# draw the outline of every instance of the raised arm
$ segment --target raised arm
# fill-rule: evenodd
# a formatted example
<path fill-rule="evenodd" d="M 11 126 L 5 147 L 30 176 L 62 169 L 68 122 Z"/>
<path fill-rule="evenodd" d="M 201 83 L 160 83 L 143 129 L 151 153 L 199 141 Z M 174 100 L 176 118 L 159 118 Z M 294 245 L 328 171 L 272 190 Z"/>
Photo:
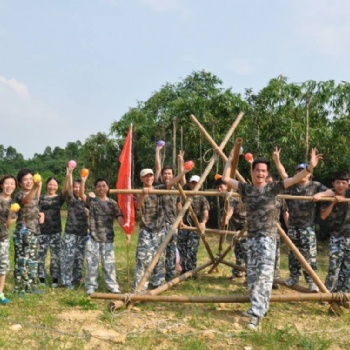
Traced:
<path fill-rule="evenodd" d="M 154 180 L 155 182 L 159 182 L 161 174 L 161 165 L 160 154 L 160 150 L 165 146 L 163 145 L 158 145 L 157 143 L 155 151 L 155 169 Z"/>
<path fill-rule="evenodd" d="M 234 189 L 238 190 L 239 188 L 239 183 L 237 180 L 230 178 L 231 170 L 232 165 L 233 151 L 232 151 L 226 162 L 223 172 L 222 177 L 222 179 L 226 184 Z"/>
<path fill-rule="evenodd" d="M 85 186 L 88 176 L 88 175 L 84 176 L 81 176 L 81 184 L 79 194 L 79 196 L 83 202 L 86 202 L 87 198 L 86 194 L 85 193 Z"/>
<path fill-rule="evenodd" d="M 72 195 L 73 191 L 73 177 L 72 172 L 73 174 L 73 168 L 67 167 L 66 170 L 66 175 L 65 180 L 62 191 L 62 195 L 64 195 L 69 194 L 67 195 Z"/>
<path fill-rule="evenodd" d="M 300 171 L 294 176 L 290 178 L 288 178 L 284 180 L 284 184 L 285 188 L 288 188 L 295 184 L 299 182 L 306 176 L 310 173 L 312 173 L 314 168 L 317 166 L 319 160 L 322 159 L 323 154 L 317 154 L 317 150 L 316 148 L 312 148 L 310 160 L 309 164 L 307 168 Z"/>
<path fill-rule="evenodd" d="M 280 161 L 280 158 L 281 148 L 275 147 L 275 151 L 273 153 L 273 159 L 280 176 L 282 179 L 283 180 L 287 179 L 288 178 L 288 174 L 286 172 L 284 167 Z"/>
<path fill-rule="evenodd" d="M 184 169 L 184 156 L 185 152 L 182 150 L 180 150 L 178 156 L 178 173 L 181 173 Z M 182 187 L 184 187 L 186 183 L 186 178 L 184 175 L 179 181 Z"/>
<path fill-rule="evenodd" d="M 167 189 L 171 189 L 174 185 L 175 184 L 179 182 L 181 183 L 181 180 L 186 176 L 184 175 L 193 169 L 187 169 L 183 168 L 183 170 L 175 177 L 170 181 L 166 183 L 166 185 Z"/>

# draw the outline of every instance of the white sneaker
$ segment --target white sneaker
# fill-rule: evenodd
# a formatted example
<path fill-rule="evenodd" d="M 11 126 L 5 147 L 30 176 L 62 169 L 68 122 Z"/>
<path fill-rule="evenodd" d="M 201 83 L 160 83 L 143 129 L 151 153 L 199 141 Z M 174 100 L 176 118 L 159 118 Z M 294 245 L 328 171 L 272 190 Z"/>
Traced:
<path fill-rule="evenodd" d="M 121 291 L 118 289 L 114 289 L 107 291 L 110 293 L 117 294 L 121 294 Z"/>
<path fill-rule="evenodd" d="M 319 291 L 319 287 L 313 282 L 312 282 L 308 284 L 308 287 L 309 291 L 316 293 L 320 292 Z"/>
<path fill-rule="evenodd" d="M 52 283 L 51 287 L 54 288 L 58 288 L 58 283 Z"/>
<path fill-rule="evenodd" d="M 299 284 L 299 279 L 296 277 L 289 277 L 285 282 L 286 286 L 291 287 L 294 285 Z"/>
<path fill-rule="evenodd" d="M 250 321 L 247 325 L 247 328 L 251 330 L 256 330 L 258 327 L 260 320 L 260 318 L 256 316 L 252 316 Z"/>
<path fill-rule="evenodd" d="M 89 295 L 93 294 L 95 291 L 93 288 L 89 288 L 88 290 L 87 288 L 86 294 Z"/>

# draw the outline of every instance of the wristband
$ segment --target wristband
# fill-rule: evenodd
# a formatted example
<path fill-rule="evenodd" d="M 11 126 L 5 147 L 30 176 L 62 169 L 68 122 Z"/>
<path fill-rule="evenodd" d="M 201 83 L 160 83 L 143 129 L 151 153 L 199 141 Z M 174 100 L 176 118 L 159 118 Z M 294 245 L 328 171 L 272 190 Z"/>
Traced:
<path fill-rule="evenodd" d="M 308 166 L 306 169 L 309 173 L 311 173 L 312 175 L 313 171 L 314 170 L 310 170 Z"/>

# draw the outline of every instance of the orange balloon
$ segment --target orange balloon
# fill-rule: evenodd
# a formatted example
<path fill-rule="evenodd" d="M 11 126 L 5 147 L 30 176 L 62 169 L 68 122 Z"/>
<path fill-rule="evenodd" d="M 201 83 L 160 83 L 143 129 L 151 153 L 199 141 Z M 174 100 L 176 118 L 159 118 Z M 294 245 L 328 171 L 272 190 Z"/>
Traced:
<path fill-rule="evenodd" d="M 246 153 L 245 156 L 245 160 L 250 161 L 253 159 L 253 155 L 250 153 Z"/>
<path fill-rule="evenodd" d="M 184 165 L 185 170 L 191 170 L 193 169 L 195 164 L 194 163 L 191 159 L 190 161 L 185 162 Z"/>
<path fill-rule="evenodd" d="M 82 168 L 80 173 L 81 177 L 85 177 L 89 175 L 89 170 L 85 168 Z"/>

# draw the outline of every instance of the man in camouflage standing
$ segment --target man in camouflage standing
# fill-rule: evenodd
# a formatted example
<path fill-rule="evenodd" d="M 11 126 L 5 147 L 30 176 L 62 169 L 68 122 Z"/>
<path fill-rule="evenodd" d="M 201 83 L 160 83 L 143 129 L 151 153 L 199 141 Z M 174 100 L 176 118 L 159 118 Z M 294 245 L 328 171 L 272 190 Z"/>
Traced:
<path fill-rule="evenodd" d="M 182 269 L 182 274 L 188 271 L 195 269 L 197 265 L 197 256 L 200 240 L 200 235 L 198 231 L 192 231 L 184 229 L 180 229 L 178 237 L 178 249 L 179 251 Z M 192 202 L 192 208 L 198 219 L 201 230 L 205 230 L 209 215 L 210 206 L 208 200 L 204 196 L 200 195 L 194 195 Z M 194 226 L 193 219 L 189 210 L 185 213 L 182 225 L 189 226 Z M 193 190 L 201 178 L 197 175 L 193 175 L 189 181 L 189 186 L 191 190 Z M 197 278 L 197 276 L 193 274 L 192 278 Z"/>
<path fill-rule="evenodd" d="M 287 204 L 289 213 L 288 235 L 291 240 L 305 258 L 314 271 L 317 272 L 317 247 L 315 229 L 315 214 L 316 210 L 315 203 L 309 200 L 287 200 Z M 312 173 L 308 171 L 303 178 L 289 189 L 289 194 L 295 196 L 312 196 L 319 192 L 324 192 L 327 188 L 319 182 L 311 181 Z M 289 263 L 289 268 L 290 276 L 286 281 L 287 286 L 292 286 L 299 283 L 301 265 L 290 249 L 288 253 Z M 289 177 L 280 161 L 280 153 L 281 149 L 276 148 L 273 154 L 273 158 L 280 175 L 283 180 Z M 303 271 L 304 277 L 308 285 L 309 291 L 317 292 L 320 290 L 307 273 Z M 308 163 L 302 163 L 297 165 L 296 170 L 296 175 L 308 168 Z"/>
<path fill-rule="evenodd" d="M 304 169 L 293 177 L 277 182 L 266 183 L 266 176 L 269 174 L 270 162 L 263 159 L 258 159 L 253 162 L 252 167 L 252 176 L 253 184 L 244 183 L 240 183 L 236 180 L 230 178 L 233 154 L 232 152 L 226 163 L 222 178 L 225 183 L 235 189 L 244 197 L 247 213 L 248 237 L 248 255 L 247 278 L 248 288 L 251 304 L 251 308 L 243 314 L 251 318 L 247 327 L 252 330 L 257 328 L 261 318 L 267 313 L 272 289 L 274 270 L 276 248 L 277 224 L 276 195 L 284 192 L 285 189 L 297 183 L 310 172 L 318 163 L 322 156 L 316 154 L 316 149 L 312 149 L 310 163 L 307 169 Z"/>
<path fill-rule="evenodd" d="M 81 181 L 80 179 L 73 181 L 73 168 L 68 167 L 65 184 L 67 209 L 67 218 L 64 236 L 62 237 L 61 260 L 61 278 L 63 286 L 69 289 L 74 289 L 74 285 L 79 286 L 81 282 L 85 255 L 85 246 L 88 228 L 87 219 L 87 209 L 85 204 L 79 196 Z"/>
<path fill-rule="evenodd" d="M 135 277 L 134 282 L 134 288 L 137 289 L 142 278 L 146 270 L 159 248 L 165 237 L 166 231 L 166 216 L 164 200 L 161 195 L 151 194 L 149 190 L 156 189 L 171 189 L 173 185 L 181 179 L 188 170 L 183 170 L 180 174 L 163 184 L 157 186 L 153 186 L 154 178 L 154 174 L 152 169 L 147 168 L 140 171 L 140 178 L 143 185 L 143 192 L 136 198 L 135 209 L 140 210 L 141 218 L 136 255 Z M 151 282 L 153 288 L 156 288 L 165 283 L 165 253 L 163 253 L 160 258 L 152 273 Z M 148 281 L 142 286 L 141 290 L 147 290 L 149 282 Z"/>
<path fill-rule="evenodd" d="M 164 210 L 166 226 L 165 230 L 166 232 L 171 228 L 177 217 L 177 215 L 180 211 L 182 207 L 180 196 L 168 195 L 163 195 L 162 199 L 164 203 Z M 177 237 L 177 230 L 171 238 L 167 246 L 165 254 L 165 280 L 168 281 L 172 280 L 176 274 L 176 259 Z M 174 169 L 168 165 L 161 168 L 160 151 L 164 146 L 164 144 L 157 144 L 155 155 L 155 172 L 154 177 L 155 185 L 167 184 L 169 182 L 174 178 Z M 178 156 L 179 172 L 183 171 L 184 165 L 183 151 L 180 151 Z M 185 177 L 180 178 L 180 183 L 183 187 L 186 182 Z M 171 188 L 175 190 L 175 187 Z"/>
<path fill-rule="evenodd" d="M 90 227 L 91 239 L 86 244 L 86 266 L 85 283 L 86 293 L 90 296 L 98 287 L 98 277 L 99 259 L 101 256 L 102 269 L 107 290 L 112 293 L 120 293 L 119 286 L 117 281 L 115 261 L 114 244 L 114 235 L 113 224 L 114 218 L 117 218 L 119 225 L 122 227 L 124 223 L 123 217 L 117 202 L 107 197 L 109 188 L 104 178 L 98 178 L 94 184 L 96 197 L 88 196 L 85 195 L 85 184 L 88 176 L 82 176 L 79 197 L 86 203 L 89 210 Z M 131 235 L 126 235 L 128 241 Z"/>

